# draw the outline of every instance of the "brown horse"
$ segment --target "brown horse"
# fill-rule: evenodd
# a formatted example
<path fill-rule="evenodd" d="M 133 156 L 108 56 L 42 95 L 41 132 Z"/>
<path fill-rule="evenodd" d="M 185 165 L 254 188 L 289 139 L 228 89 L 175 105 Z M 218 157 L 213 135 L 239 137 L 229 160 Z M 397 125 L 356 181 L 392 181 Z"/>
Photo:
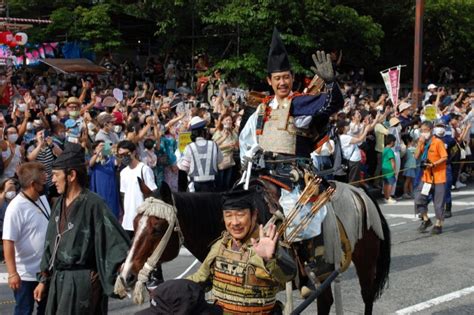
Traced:
<path fill-rule="evenodd" d="M 176 207 L 179 229 L 173 232 L 159 261 L 160 263 L 170 261 L 178 256 L 180 244 L 179 232 L 183 234 L 183 244 L 201 263 L 205 258 L 213 241 L 219 237 L 224 228 L 221 207 L 221 193 L 173 193 L 162 190 L 160 198 Z M 365 314 L 372 314 L 373 303 L 382 293 L 388 278 L 390 262 L 390 233 L 387 223 L 375 201 L 366 197 L 374 203 L 381 221 L 383 232 L 383 240 L 379 238 L 375 232 L 364 224 L 362 237 L 358 239 L 352 253 L 352 259 L 358 275 L 362 295 L 365 305 Z M 153 252 L 160 242 L 168 227 L 168 223 L 166 220 L 151 216 L 138 215 L 135 219 L 135 237 L 124 267 L 120 276 L 129 288 L 136 280 L 140 270 L 144 266 L 147 259 Z M 260 224 L 269 220 L 274 209 L 279 207 L 274 198 L 278 191 L 277 187 L 258 181 L 262 192 L 256 202 Z M 329 314 L 333 299 L 332 293 L 329 287 L 317 299 L 318 314 Z M 365 209 L 358 209 L 363 213 Z"/>

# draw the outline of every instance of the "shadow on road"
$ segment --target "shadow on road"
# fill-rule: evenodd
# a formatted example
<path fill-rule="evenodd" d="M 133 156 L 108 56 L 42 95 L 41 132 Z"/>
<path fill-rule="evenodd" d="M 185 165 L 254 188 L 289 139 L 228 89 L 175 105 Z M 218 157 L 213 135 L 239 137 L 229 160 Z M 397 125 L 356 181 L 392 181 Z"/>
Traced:
<path fill-rule="evenodd" d="M 436 253 L 422 253 L 424 254 L 410 255 L 404 255 L 392 257 L 390 269 L 391 273 L 396 272 L 404 271 L 415 268 L 421 266 L 430 264 L 434 259 L 434 258 L 440 254 Z"/>

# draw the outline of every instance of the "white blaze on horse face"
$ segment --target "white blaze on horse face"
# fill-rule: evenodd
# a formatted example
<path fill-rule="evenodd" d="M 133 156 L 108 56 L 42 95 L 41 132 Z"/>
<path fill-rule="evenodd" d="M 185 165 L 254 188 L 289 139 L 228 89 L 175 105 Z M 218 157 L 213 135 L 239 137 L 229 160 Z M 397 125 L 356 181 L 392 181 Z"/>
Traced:
<path fill-rule="evenodd" d="M 132 260 L 134 256 L 137 243 L 145 229 L 147 225 L 148 220 L 148 216 L 142 216 L 140 219 L 137 230 L 134 236 L 132 245 L 125 262 L 121 271 L 120 276 L 125 283 L 126 280 L 128 275 L 131 270 L 132 264 Z"/>

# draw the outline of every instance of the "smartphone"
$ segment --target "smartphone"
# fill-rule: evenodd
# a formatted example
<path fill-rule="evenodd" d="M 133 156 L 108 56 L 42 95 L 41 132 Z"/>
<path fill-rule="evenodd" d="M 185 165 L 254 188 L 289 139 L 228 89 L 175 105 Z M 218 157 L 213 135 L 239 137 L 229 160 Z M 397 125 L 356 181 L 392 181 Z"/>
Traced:
<path fill-rule="evenodd" d="M 102 154 L 103 156 L 107 156 L 111 154 L 111 143 L 107 141 L 103 143 L 105 144 L 104 145 L 102 149 Z"/>

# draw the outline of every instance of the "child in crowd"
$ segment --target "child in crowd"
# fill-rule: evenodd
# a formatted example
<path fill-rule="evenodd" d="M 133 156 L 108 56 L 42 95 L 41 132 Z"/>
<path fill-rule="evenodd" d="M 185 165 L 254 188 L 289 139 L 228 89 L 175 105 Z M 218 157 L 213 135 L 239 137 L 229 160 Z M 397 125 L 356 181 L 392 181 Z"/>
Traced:
<path fill-rule="evenodd" d="M 416 149 L 416 143 L 410 135 L 405 136 L 405 142 L 407 147 L 406 156 L 405 162 L 403 167 L 404 171 L 403 175 L 405 176 L 403 199 L 413 199 L 413 183 L 416 176 L 416 160 L 414 156 Z"/>
<path fill-rule="evenodd" d="M 395 171 L 396 167 L 395 162 L 395 156 L 394 152 L 392 148 L 394 147 L 396 140 L 395 135 L 389 134 L 386 138 L 384 151 L 382 155 L 382 172 L 384 184 L 383 190 L 385 199 L 385 203 L 389 204 L 393 204 L 397 202 L 396 200 L 391 197 L 392 186 L 396 183 Z"/>

